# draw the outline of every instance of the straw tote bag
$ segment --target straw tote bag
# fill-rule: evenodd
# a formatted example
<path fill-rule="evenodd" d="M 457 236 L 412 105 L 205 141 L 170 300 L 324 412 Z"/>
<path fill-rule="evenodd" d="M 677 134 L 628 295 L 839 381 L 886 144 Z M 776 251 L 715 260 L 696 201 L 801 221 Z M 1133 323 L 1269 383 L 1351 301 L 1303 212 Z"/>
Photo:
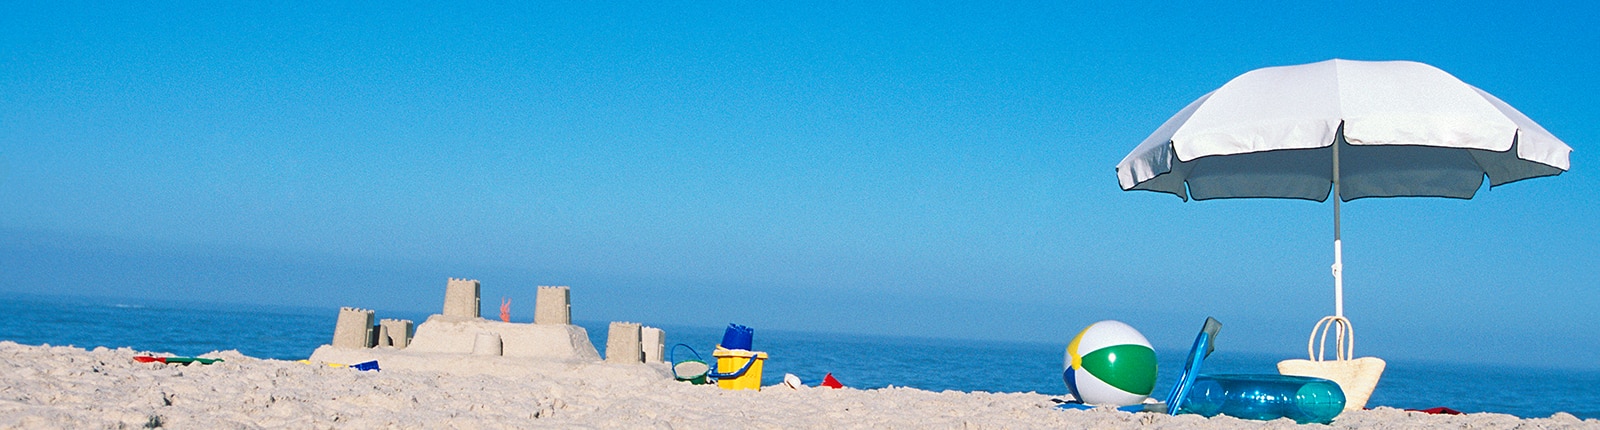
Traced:
<path fill-rule="evenodd" d="M 1346 318 L 1335 316 L 1324 317 L 1313 329 L 1308 344 L 1308 360 L 1291 359 L 1278 362 L 1279 374 L 1324 378 L 1336 382 L 1344 392 L 1346 400 L 1345 411 L 1360 410 L 1364 408 L 1386 365 L 1385 361 L 1375 357 L 1365 357 L 1353 359 L 1354 328 Z M 1336 342 L 1336 359 L 1331 361 L 1322 360 L 1329 331 L 1334 331 Z"/>

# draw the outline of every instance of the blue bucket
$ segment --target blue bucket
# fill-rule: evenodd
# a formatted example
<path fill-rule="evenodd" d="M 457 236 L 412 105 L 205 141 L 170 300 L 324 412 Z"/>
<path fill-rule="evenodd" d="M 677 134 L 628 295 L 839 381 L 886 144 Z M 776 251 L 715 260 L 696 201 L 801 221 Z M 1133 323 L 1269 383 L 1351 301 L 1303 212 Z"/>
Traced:
<path fill-rule="evenodd" d="M 752 345 L 753 329 L 740 325 L 730 323 L 720 344 L 722 348 L 729 349 L 748 350 L 752 350 Z"/>

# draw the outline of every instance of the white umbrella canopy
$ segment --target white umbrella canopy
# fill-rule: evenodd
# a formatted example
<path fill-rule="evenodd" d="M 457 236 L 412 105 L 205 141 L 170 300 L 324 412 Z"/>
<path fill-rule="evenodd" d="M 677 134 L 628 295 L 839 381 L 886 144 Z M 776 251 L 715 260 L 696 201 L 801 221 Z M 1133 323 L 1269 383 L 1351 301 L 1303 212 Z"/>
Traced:
<path fill-rule="evenodd" d="M 1338 59 L 1302 65 L 1265 68 L 1246 73 L 1195 101 L 1172 117 L 1116 166 L 1123 190 L 1151 190 L 1194 199 L 1265 197 L 1324 200 L 1330 195 L 1334 142 L 1340 142 L 1341 180 L 1340 198 L 1345 201 L 1366 197 L 1425 196 L 1472 198 L 1487 174 L 1492 187 L 1532 177 L 1555 175 L 1568 169 L 1571 148 L 1515 109 L 1491 95 L 1427 64 L 1404 61 L 1367 62 Z"/>
<path fill-rule="evenodd" d="M 1529 178 L 1556 175 L 1569 169 L 1570 147 L 1511 106 L 1435 67 L 1410 61 L 1356 61 L 1336 59 L 1309 64 L 1258 69 L 1239 76 L 1188 105 L 1164 123 L 1116 166 L 1121 189 L 1170 193 L 1184 199 L 1255 198 L 1286 198 L 1322 201 L 1334 195 L 1335 315 L 1343 320 L 1342 249 L 1339 236 L 1339 202 L 1368 197 L 1432 196 L 1471 199 L 1487 176 L 1492 187 Z"/>

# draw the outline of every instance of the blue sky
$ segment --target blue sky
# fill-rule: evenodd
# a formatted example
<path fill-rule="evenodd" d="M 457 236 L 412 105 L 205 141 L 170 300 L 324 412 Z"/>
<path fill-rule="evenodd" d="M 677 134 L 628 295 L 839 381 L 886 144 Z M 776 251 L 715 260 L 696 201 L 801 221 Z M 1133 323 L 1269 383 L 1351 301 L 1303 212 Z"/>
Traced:
<path fill-rule="evenodd" d="M 1150 3 L 877 4 L 601 4 L 453 5 L 370 3 L 330 5 L 9 5 L 0 17 L 0 277 L 2 291 L 399 310 L 435 310 L 447 276 L 481 279 L 486 303 L 510 296 L 527 313 L 537 285 L 572 285 L 575 319 L 717 326 L 731 321 L 762 328 L 1062 343 L 1094 320 L 1119 318 L 1139 328 L 1160 348 L 1183 349 L 1208 314 L 1225 322 L 1224 348 L 1299 357 L 1311 324 L 1331 311 L 1331 205 L 1286 200 L 1182 202 L 1168 195 L 1120 192 L 1112 166 L 1164 120 L 1195 98 L 1254 68 L 1338 59 L 1426 61 L 1498 96 L 1573 146 L 1572 172 L 1481 191 L 1477 200 L 1369 199 L 1345 205 L 1347 313 L 1357 324 L 1359 355 L 1588 368 L 1600 363 L 1597 205 L 1595 102 L 1600 35 L 1593 6 L 1376 2 L 1293 6 Z"/>

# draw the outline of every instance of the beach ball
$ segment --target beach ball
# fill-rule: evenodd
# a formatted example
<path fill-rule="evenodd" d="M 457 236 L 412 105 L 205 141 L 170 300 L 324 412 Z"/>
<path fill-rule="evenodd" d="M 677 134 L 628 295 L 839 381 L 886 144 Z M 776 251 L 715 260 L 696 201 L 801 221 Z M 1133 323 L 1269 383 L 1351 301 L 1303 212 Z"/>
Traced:
<path fill-rule="evenodd" d="M 1157 375 L 1156 354 L 1147 339 L 1136 329 L 1120 321 L 1104 320 L 1090 325 L 1073 338 L 1067 348 L 1063 376 L 1065 382 L 1074 397 L 1087 404 L 1123 406 L 1140 403 L 1152 393 Z"/>

